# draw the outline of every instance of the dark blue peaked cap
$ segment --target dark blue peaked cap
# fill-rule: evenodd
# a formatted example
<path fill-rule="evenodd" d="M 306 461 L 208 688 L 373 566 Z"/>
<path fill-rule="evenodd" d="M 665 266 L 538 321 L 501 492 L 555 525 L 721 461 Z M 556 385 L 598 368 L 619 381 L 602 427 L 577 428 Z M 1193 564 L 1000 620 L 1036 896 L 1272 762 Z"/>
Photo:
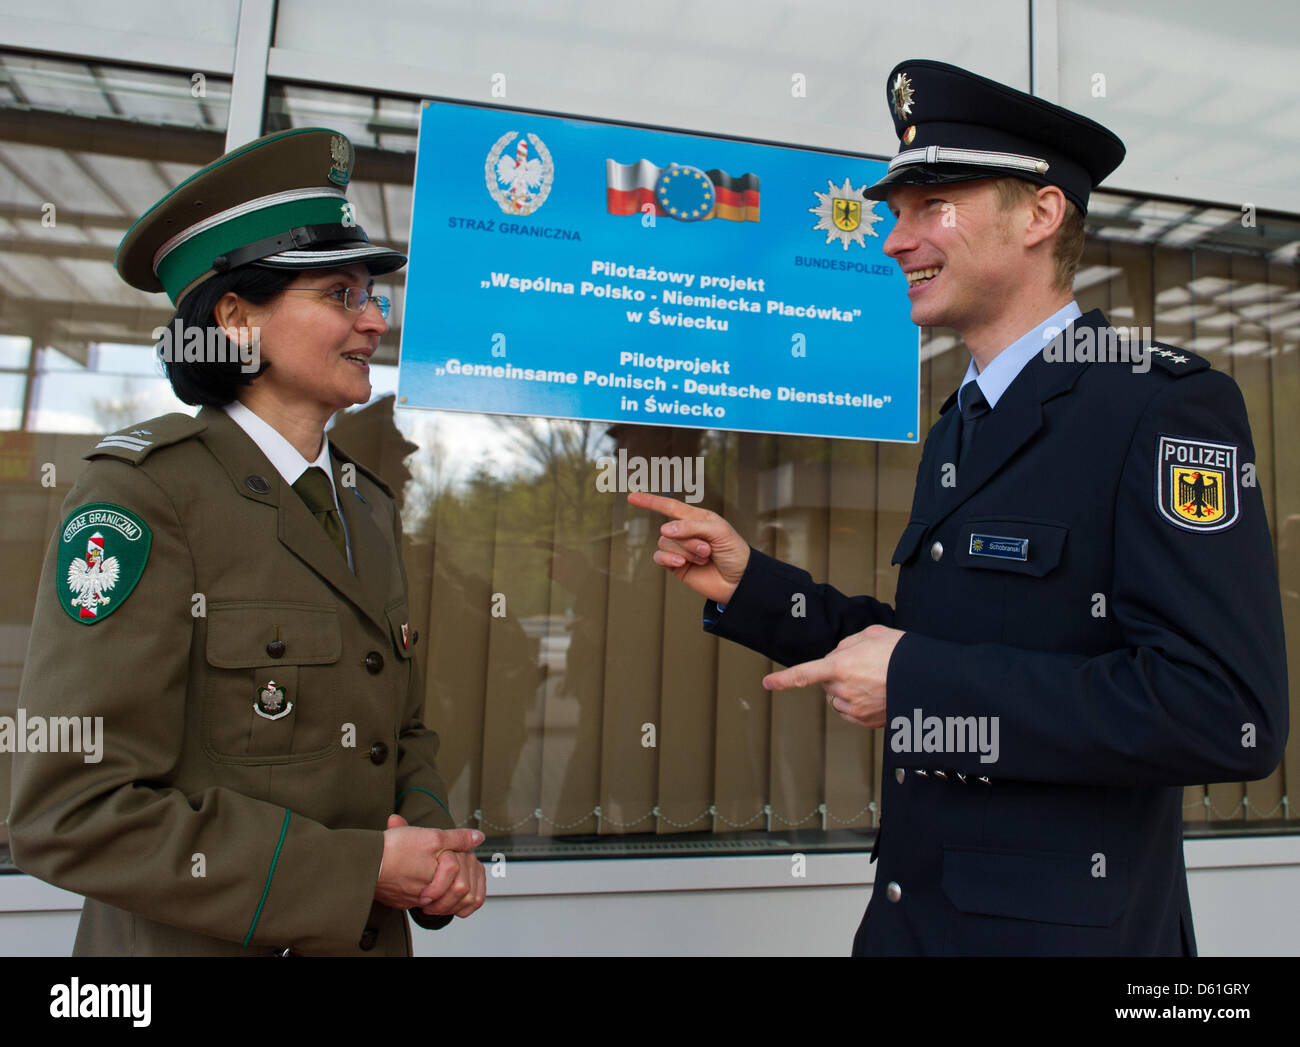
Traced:
<path fill-rule="evenodd" d="M 1089 192 L 1120 165 L 1126 150 L 1121 140 L 1104 126 L 1059 106 L 949 64 L 926 60 L 908 60 L 896 65 L 886 80 L 886 97 L 901 146 L 884 177 L 863 192 L 867 199 L 884 199 L 892 186 L 936 184 L 1011 176 L 1039 185 L 1055 185 L 1086 214 Z"/>

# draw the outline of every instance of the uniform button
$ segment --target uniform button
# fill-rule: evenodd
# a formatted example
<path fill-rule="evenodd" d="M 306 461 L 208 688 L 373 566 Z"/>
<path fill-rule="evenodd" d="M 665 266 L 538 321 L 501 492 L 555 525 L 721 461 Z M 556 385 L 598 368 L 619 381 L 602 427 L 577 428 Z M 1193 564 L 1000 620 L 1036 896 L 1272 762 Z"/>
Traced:
<path fill-rule="evenodd" d="M 263 495 L 269 493 L 270 489 L 270 484 L 262 475 L 251 474 L 245 477 L 245 486 L 254 493 Z"/>
<path fill-rule="evenodd" d="M 377 765 L 384 763 L 388 755 L 388 747 L 385 742 L 379 741 L 371 745 L 369 754 L 372 762 Z"/>
<path fill-rule="evenodd" d="M 932 558 L 936 562 L 940 560 L 943 554 L 943 547 L 940 541 L 935 541 L 932 546 L 930 551 Z"/>
<path fill-rule="evenodd" d="M 419 638 L 419 634 L 418 630 L 413 630 L 411 634 L 410 644 L 413 646 L 418 643 Z"/>
<path fill-rule="evenodd" d="M 891 881 L 887 884 L 886 891 L 886 895 L 889 901 L 895 903 L 900 902 L 902 895 L 902 888 L 897 882 Z"/>
<path fill-rule="evenodd" d="M 273 640 L 268 643 L 266 647 L 267 654 L 271 657 L 276 658 L 282 657 L 286 650 L 286 646 L 284 642 L 279 640 Z"/>
<path fill-rule="evenodd" d="M 895 775 L 896 781 L 901 785 L 905 779 L 905 770 L 902 768 L 896 768 Z"/>
<path fill-rule="evenodd" d="M 372 674 L 377 674 L 382 670 L 384 662 L 382 655 L 375 651 L 371 651 L 365 656 L 364 663 L 367 670 Z"/>
<path fill-rule="evenodd" d="M 363 932 L 358 944 L 360 949 L 364 951 L 368 951 L 374 948 L 378 941 L 379 933 L 377 929 L 372 927 L 367 927 Z"/>

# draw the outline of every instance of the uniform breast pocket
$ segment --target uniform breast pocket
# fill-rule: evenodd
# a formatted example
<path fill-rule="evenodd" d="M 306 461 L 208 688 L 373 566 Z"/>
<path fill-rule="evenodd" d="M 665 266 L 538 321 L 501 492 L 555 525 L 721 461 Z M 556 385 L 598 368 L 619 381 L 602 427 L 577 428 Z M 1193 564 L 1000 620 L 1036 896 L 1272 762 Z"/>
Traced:
<path fill-rule="evenodd" d="M 958 563 L 965 568 L 1008 572 L 1035 577 L 1044 577 L 1056 569 L 1064 557 L 1069 528 L 1064 522 L 1038 519 L 999 517 L 983 517 L 963 520 L 959 526 L 956 554 Z"/>
<path fill-rule="evenodd" d="M 342 720 L 337 665 L 343 647 L 337 610 L 327 606 L 249 601 L 208 604 L 206 645 L 207 668 L 203 702 L 202 741 L 210 756 L 222 762 L 246 764 L 290 763 L 321 758 L 339 747 Z"/>

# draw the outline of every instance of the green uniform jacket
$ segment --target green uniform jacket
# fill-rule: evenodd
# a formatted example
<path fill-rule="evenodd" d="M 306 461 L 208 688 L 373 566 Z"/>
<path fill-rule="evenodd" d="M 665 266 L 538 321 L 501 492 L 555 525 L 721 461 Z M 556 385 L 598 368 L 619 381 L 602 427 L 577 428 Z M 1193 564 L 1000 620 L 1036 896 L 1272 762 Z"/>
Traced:
<path fill-rule="evenodd" d="M 132 553 L 109 527 L 104 562 L 119 548 L 123 577 L 90 625 L 67 606 L 72 584 L 59 564 L 60 528 L 47 552 L 19 699 L 27 717 L 103 717 L 102 758 L 88 763 L 83 753 L 30 752 L 15 755 L 10 830 L 15 863 L 33 876 L 87 896 L 74 951 L 78 955 L 264 955 L 290 949 L 294 954 L 410 955 L 411 941 L 406 915 L 373 901 L 387 816 L 395 811 L 414 826 L 453 827 L 435 762 L 439 738 L 422 724 L 423 687 L 407 634 L 408 598 L 399 517 L 388 487 L 334 447 L 332 468 L 355 563 L 355 575 L 307 508 L 246 433 L 220 409 L 204 408 L 196 418 L 171 413 L 107 437 L 85 456 L 91 460 L 63 505 L 67 515 L 90 503 L 110 503 L 141 520 L 152 538 L 142 575 L 124 597 Z M 272 681 L 285 692 L 280 718 L 270 719 L 255 708 L 259 693 Z M 441 927 L 450 919 L 416 915 L 422 926 Z"/>

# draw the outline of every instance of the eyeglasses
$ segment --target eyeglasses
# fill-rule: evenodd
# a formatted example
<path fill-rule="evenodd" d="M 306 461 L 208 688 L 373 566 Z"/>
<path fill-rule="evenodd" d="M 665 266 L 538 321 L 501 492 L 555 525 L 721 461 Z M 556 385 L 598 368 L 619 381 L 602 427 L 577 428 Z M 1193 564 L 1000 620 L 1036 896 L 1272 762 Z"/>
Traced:
<path fill-rule="evenodd" d="M 369 303 L 374 303 L 378 309 L 382 318 L 387 320 L 391 310 L 391 300 L 386 296 L 373 294 L 363 287 L 347 287 L 329 290 L 309 288 L 288 288 L 284 290 L 314 293 L 327 296 L 336 300 L 349 312 L 362 312 Z"/>

